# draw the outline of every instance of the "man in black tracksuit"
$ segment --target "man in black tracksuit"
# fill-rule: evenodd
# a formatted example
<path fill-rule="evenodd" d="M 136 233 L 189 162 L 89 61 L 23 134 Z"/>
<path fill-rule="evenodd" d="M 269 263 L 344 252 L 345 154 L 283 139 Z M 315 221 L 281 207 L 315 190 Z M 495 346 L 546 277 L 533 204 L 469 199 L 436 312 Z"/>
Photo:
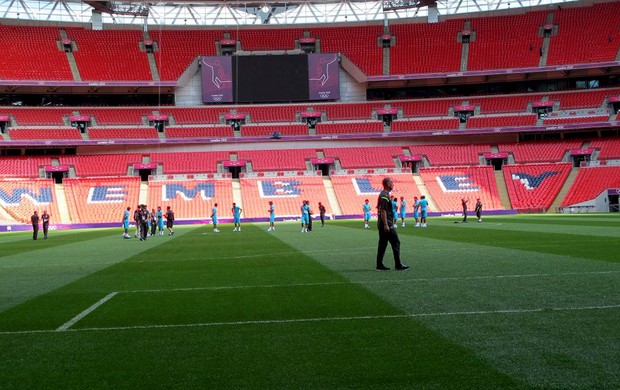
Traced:
<path fill-rule="evenodd" d="M 376 271 L 386 271 L 391 270 L 383 264 L 383 258 L 389 241 L 392 248 L 396 270 L 406 270 L 410 268 L 401 262 L 400 255 L 400 241 L 394 225 L 394 215 L 392 207 L 392 202 L 390 192 L 393 188 L 393 182 L 391 178 L 385 177 L 382 182 L 384 190 L 380 193 L 377 206 L 378 210 L 378 223 L 379 239 L 376 262 Z"/>

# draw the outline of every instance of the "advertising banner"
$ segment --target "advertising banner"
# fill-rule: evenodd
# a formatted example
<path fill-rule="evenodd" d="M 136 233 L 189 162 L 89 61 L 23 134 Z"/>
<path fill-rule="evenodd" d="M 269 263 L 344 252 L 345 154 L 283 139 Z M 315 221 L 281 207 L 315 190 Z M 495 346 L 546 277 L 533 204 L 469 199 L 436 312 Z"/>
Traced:
<path fill-rule="evenodd" d="M 308 54 L 308 71 L 309 93 L 309 100 L 335 100 L 340 98 L 339 83 L 339 63 L 337 54 Z"/>
<path fill-rule="evenodd" d="M 201 62 L 202 90 L 203 103 L 229 103 L 233 102 L 233 89 L 232 62 L 230 56 L 215 56 L 211 57 L 202 57 Z"/>

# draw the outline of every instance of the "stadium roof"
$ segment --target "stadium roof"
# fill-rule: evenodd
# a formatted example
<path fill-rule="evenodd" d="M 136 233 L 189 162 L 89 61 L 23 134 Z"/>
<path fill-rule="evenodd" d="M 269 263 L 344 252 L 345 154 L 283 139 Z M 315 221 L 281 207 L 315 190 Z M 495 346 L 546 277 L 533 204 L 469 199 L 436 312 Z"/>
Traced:
<path fill-rule="evenodd" d="M 429 5 L 431 10 L 430 20 L 442 16 L 492 11 L 497 11 L 566 3 L 589 3 L 593 1 L 563 0 L 385 0 L 379 1 L 333 0 L 321 0 L 305 1 L 301 0 L 275 1 L 264 0 L 247 2 L 239 1 L 212 1 L 178 0 L 170 2 L 37 0 L 0 0 L 0 18 L 18 20 L 69 23 L 89 23 L 100 16 L 99 22 L 106 24 L 123 24 L 173 26 L 197 26 L 201 27 L 220 26 L 312 24 L 325 23 L 365 22 L 421 17 L 429 17 Z"/>

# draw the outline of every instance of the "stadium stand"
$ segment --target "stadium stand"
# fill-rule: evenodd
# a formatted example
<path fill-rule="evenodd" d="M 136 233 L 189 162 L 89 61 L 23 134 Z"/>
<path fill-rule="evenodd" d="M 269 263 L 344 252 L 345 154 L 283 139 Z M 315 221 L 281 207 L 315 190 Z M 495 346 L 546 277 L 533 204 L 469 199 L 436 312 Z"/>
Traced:
<path fill-rule="evenodd" d="M 548 210 L 555 199 L 571 171 L 571 163 L 558 163 L 551 164 L 504 165 L 502 169 L 510 198 L 512 209 L 526 211 L 541 209 L 545 211 Z"/>
<path fill-rule="evenodd" d="M 321 52 L 326 53 L 343 53 L 367 75 L 382 75 L 382 48 L 378 45 L 377 40 L 382 34 L 382 26 L 378 25 L 372 25 L 370 26 L 336 27 L 320 28 L 309 28 L 310 35 L 320 40 Z"/>
<path fill-rule="evenodd" d="M 363 175 L 332 175 L 331 179 L 336 196 L 342 212 L 345 215 L 363 215 L 363 206 L 365 199 L 369 199 L 369 203 L 373 209 L 372 213 L 376 215 L 376 205 L 378 196 L 382 188 L 382 181 L 385 175 Z M 420 197 L 421 192 L 413 180 L 412 175 L 403 173 L 390 173 L 390 177 L 393 179 L 394 185 L 393 195 L 399 197 L 404 196 L 408 204 L 408 213 L 413 213 L 413 197 L 416 196 Z"/>
<path fill-rule="evenodd" d="M 467 128 L 507 127 L 535 126 L 538 118 L 536 114 L 523 114 L 521 115 L 512 115 L 490 116 L 472 116 L 467 119 Z"/>
<path fill-rule="evenodd" d="M 398 156 L 403 155 L 403 151 L 402 147 L 396 146 L 378 146 L 376 147 L 352 148 L 327 148 L 323 149 L 326 157 L 332 157 L 339 160 L 343 169 L 370 168 L 393 168 L 396 166 L 395 159 Z"/>
<path fill-rule="evenodd" d="M 616 159 L 620 159 L 620 138 L 610 138 L 608 139 L 596 139 L 591 141 L 589 147 L 599 150 L 599 153 L 597 157 L 600 160 Z"/>
<path fill-rule="evenodd" d="M 497 144 L 499 152 L 505 152 L 512 153 L 516 164 L 527 163 L 554 162 L 560 162 L 568 150 L 573 149 L 580 148 L 583 142 L 570 140 L 568 141 L 555 141 L 533 142 L 511 143 Z"/>
<path fill-rule="evenodd" d="M 293 122 L 296 118 L 296 113 L 306 111 L 306 105 L 262 105 L 260 106 L 236 106 L 230 107 L 235 109 L 239 113 L 247 113 L 252 123 L 257 122 L 261 123 L 266 122 L 266 123 L 279 122 Z"/>
<path fill-rule="evenodd" d="M 538 94 L 520 94 L 518 95 L 509 95 L 483 96 L 479 97 L 475 96 L 468 97 L 469 104 L 474 105 L 480 105 L 480 114 L 516 113 L 525 113 L 529 102 L 540 101 L 544 95 Z"/>
<path fill-rule="evenodd" d="M 82 80 L 87 81 L 116 80 L 131 81 L 129 80 L 142 81 L 153 80 L 149 66 L 146 53 L 139 50 L 139 42 L 144 40 L 142 31 L 130 30 L 89 30 L 81 28 L 66 28 L 69 37 L 74 40 L 77 45 L 77 49 L 74 53 L 75 59 L 79 69 Z"/>
<path fill-rule="evenodd" d="M 162 114 L 173 116 L 175 123 L 179 125 L 184 124 L 208 124 L 219 123 L 219 113 L 226 110 L 222 107 L 202 107 L 198 108 L 180 107 L 166 107 L 161 109 Z"/>
<path fill-rule="evenodd" d="M 396 38 L 396 45 L 391 48 L 390 62 L 390 74 L 421 73 L 450 72 L 460 71 L 461 49 L 461 44 L 457 42 L 457 33 L 463 29 L 463 20 L 451 20 L 433 24 L 419 23 L 394 25 L 390 27 L 392 33 Z"/>
<path fill-rule="evenodd" d="M 7 80 L 73 80 L 73 76 L 65 53 L 59 49 L 57 42 L 61 40 L 59 29 L 54 27 L 34 26 L 18 26 L 0 25 L 0 44 L 4 53 L 11 53 L 0 57 L 0 79 Z"/>
<path fill-rule="evenodd" d="M 242 150 L 238 152 L 238 159 L 251 162 L 253 171 L 274 171 L 297 170 L 306 170 L 306 160 L 316 157 L 316 152 L 312 149 L 279 149 L 277 150 Z"/>
<path fill-rule="evenodd" d="M 598 89 L 582 90 L 554 93 L 549 95 L 549 100 L 553 101 L 558 100 L 560 103 L 560 109 L 562 110 L 586 108 L 595 108 L 602 107 L 605 99 L 609 96 L 615 96 L 620 93 L 620 89 L 614 88 L 607 89 Z"/>
<path fill-rule="evenodd" d="M 436 130 L 454 130 L 459 128 L 459 118 L 439 118 L 437 119 L 428 119 L 406 120 L 396 120 L 392 122 L 392 131 L 413 131 Z"/>
<path fill-rule="evenodd" d="M 229 125 L 218 125 L 214 126 L 210 125 L 209 126 L 195 127 L 166 127 L 165 132 L 167 138 L 191 138 L 189 137 L 204 138 L 229 137 L 234 136 L 233 131 Z"/>
<path fill-rule="evenodd" d="M 75 128 L 61 128 L 55 129 L 41 128 L 17 128 L 13 129 L 10 129 L 8 133 L 12 140 L 60 140 L 64 139 L 69 140 L 81 140 L 82 137 L 79 131 Z"/>
<path fill-rule="evenodd" d="M 97 154 L 95 155 L 78 155 L 74 156 L 68 155 L 63 155 L 58 157 L 60 164 L 65 165 L 73 166 L 75 169 L 76 176 L 80 177 L 97 176 L 122 176 L 127 175 L 129 166 L 133 164 L 142 162 L 142 154 Z"/>
<path fill-rule="evenodd" d="M 609 120 L 609 115 L 594 115 L 592 116 L 556 117 L 549 117 L 544 119 L 543 124 L 546 125 L 556 125 L 571 124 L 584 123 L 601 122 L 605 122 Z"/>
<path fill-rule="evenodd" d="M 303 200 L 309 200 L 315 218 L 318 214 L 318 202 L 322 202 L 326 208 L 326 214 L 332 214 L 332 209 L 327 196 L 322 177 L 290 176 L 284 177 L 244 178 L 240 179 L 243 199 L 244 218 L 268 217 L 268 201 L 274 201 L 276 217 L 287 217 L 300 218 L 300 209 Z"/>
<path fill-rule="evenodd" d="M 561 206 L 564 207 L 575 205 L 592 200 L 598 196 L 607 189 L 612 188 L 620 188 L 620 166 L 601 166 L 597 167 L 584 167 L 580 169 L 573 184 L 562 202 Z"/>
<path fill-rule="evenodd" d="M 542 37 L 538 35 L 539 27 L 545 23 L 546 11 L 530 12 L 518 15 L 508 15 L 495 17 L 471 18 L 471 28 L 475 33 L 475 40 L 470 43 L 469 47 L 468 70 L 501 69 L 531 67 L 539 66 L 540 52 L 542 45 Z"/>
<path fill-rule="evenodd" d="M 459 105 L 462 103 L 462 99 L 450 98 L 452 99 L 432 99 L 405 101 L 396 103 L 392 106 L 402 108 L 404 117 L 444 117 L 448 115 L 450 107 Z"/>
<path fill-rule="evenodd" d="M 194 179 L 190 180 L 168 180 L 164 181 L 154 180 L 149 180 L 149 193 L 148 202 L 149 210 L 160 205 L 165 212 L 167 206 L 171 206 L 177 220 L 192 219 L 201 219 L 210 220 L 211 211 L 214 203 L 218 203 L 218 217 L 231 217 L 231 205 L 233 201 L 232 185 L 230 180 L 221 179 L 215 180 L 203 180 Z"/>
<path fill-rule="evenodd" d="M 127 207 L 131 207 L 133 217 L 133 211 L 138 203 L 140 188 L 140 179 L 136 177 L 108 177 L 106 178 L 69 178 L 63 180 L 71 220 L 75 223 L 88 223 L 117 222 L 121 225 L 123 213 Z"/>
<path fill-rule="evenodd" d="M 255 137 L 262 136 L 270 137 L 274 132 L 278 132 L 281 136 L 292 135 L 308 135 L 308 128 L 307 124 L 297 123 L 286 124 L 279 123 L 275 124 L 248 124 L 242 125 L 241 132 L 242 136 L 251 136 Z"/>
<path fill-rule="evenodd" d="M 0 204 L 12 218 L 19 222 L 29 224 L 31 216 L 36 209 L 41 214 L 43 210 L 47 210 L 52 218 L 53 223 L 59 223 L 59 214 L 53 179 L 36 179 L 34 180 L 0 180 Z"/>
<path fill-rule="evenodd" d="M 554 24 L 558 25 L 558 35 L 551 38 L 548 56 L 547 65 L 587 63 L 614 61 L 620 44 L 620 31 L 616 22 L 620 19 L 620 9 L 615 2 L 596 4 L 590 7 L 568 8 L 554 13 Z M 584 21 L 593 21 L 585 24 Z"/>
<path fill-rule="evenodd" d="M 359 102 L 357 103 L 336 103 L 320 104 L 314 105 L 315 111 L 322 111 L 326 112 L 328 120 L 337 121 L 342 120 L 371 119 L 372 108 L 381 107 L 381 104 L 376 102 Z"/>
<path fill-rule="evenodd" d="M 12 115 L 18 126 L 64 126 L 63 117 L 66 116 L 72 115 L 72 110 L 67 108 L 12 108 L 0 109 L 4 115 Z"/>
<path fill-rule="evenodd" d="M 51 158 L 48 156 L 0 156 L 0 177 L 34 178 L 39 178 L 39 169 L 47 165 L 51 165 Z"/>
<path fill-rule="evenodd" d="M 420 168 L 420 175 L 432 198 L 439 210 L 428 210 L 431 211 L 456 212 L 462 210 L 461 205 L 461 198 L 469 199 L 470 203 L 479 197 L 484 205 L 484 210 L 498 210 L 503 209 L 494 175 L 493 167 L 489 166 L 474 167 L 452 168 L 448 167 L 440 168 Z"/>
<path fill-rule="evenodd" d="M 186 69 L 187 69 L 191 62 L 199 56 L 212 56 L 216 55 L 216 50 L 215 41 L 223 38 L 222 31 L 218 30 L 177 30 L 155 29 L 150 31 L 150 36 L 157 48 L 154 54 L 160 77 L 162 81 L 177 81 Z"/>
<path fill-rule="evenodd" d="M 486 152 L 490 152 L 490 146 L 487 144 L 473 144 L 471 145 L 413 145 L 409 147 L 412 155 L 417 155 L 426 156 L 429 162 L 433 166 L 444 166 L 467 165 L 479 165 L 479 155 Z"/>
<path fill-rule="evenodd" d="M 92 116 L 96 121 L 97 125 L 102 126 L 133 125 L 143 125 L 143 116 L 152 115 L 152 108 L 81 108 L 80 111 L 81 115 Z"/>
<path fill-rule="evenodd" d="M 154 163 L 162 164 L 163 169 L 163 173 L 168 174 L 199 173 L 213 173 L 217 172 L 217 164 L 225 160 L 229 160 L 229 152 L 217 151 L 215 152 L 196 152 L 182 153 L 178 152 L 170 153 L 150 153 L 150 161 Z"/>
<path fill-rule="evenodd" d="M 349 121 L 347 122 L 332 122 L 318 123 L 316 126 L 316 134 L 330 134 L 365 133 L 379 133 L 383 132 L 383 121 Z"/>
<path fill-rule="evenodd" d="M 88 133 L 91 139 L 141 139 L 158 138 L 158 134 L 156 129 L 151 127 L 118 128 L 97 128 L 93 127 L 88 129 Z"/>
<path fill-rule="evenodd" d="M 295 45 L 295 40 L 303 36 L 304 30 L 299 28 L 274 28 L 270 27 L 262 29 L 242 29 L 231 31 L 231 38 L 240 41 L 242 50 L 251 51 L 288 50 L 293 49 Z"/>

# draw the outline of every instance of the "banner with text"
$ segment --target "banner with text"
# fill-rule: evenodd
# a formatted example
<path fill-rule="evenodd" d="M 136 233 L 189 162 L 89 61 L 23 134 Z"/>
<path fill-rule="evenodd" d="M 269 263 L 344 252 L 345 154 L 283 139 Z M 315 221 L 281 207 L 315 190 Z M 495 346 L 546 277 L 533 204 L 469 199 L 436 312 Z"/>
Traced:
<path fill-rule="evenodd" d="M 332 100 L 340 98 L 339 83 L 339 66 L 337 54 L 309 54 L 308 59 L 309 100 Z"/>
<path fill-rule="evenodd" d="M 215 56 L 211 57 L 202 57 L 201 64 L 202 87 L 203 103 L 229 103 L 233 102 L 233 89 L 232 62 L 230 56 Z"/>

